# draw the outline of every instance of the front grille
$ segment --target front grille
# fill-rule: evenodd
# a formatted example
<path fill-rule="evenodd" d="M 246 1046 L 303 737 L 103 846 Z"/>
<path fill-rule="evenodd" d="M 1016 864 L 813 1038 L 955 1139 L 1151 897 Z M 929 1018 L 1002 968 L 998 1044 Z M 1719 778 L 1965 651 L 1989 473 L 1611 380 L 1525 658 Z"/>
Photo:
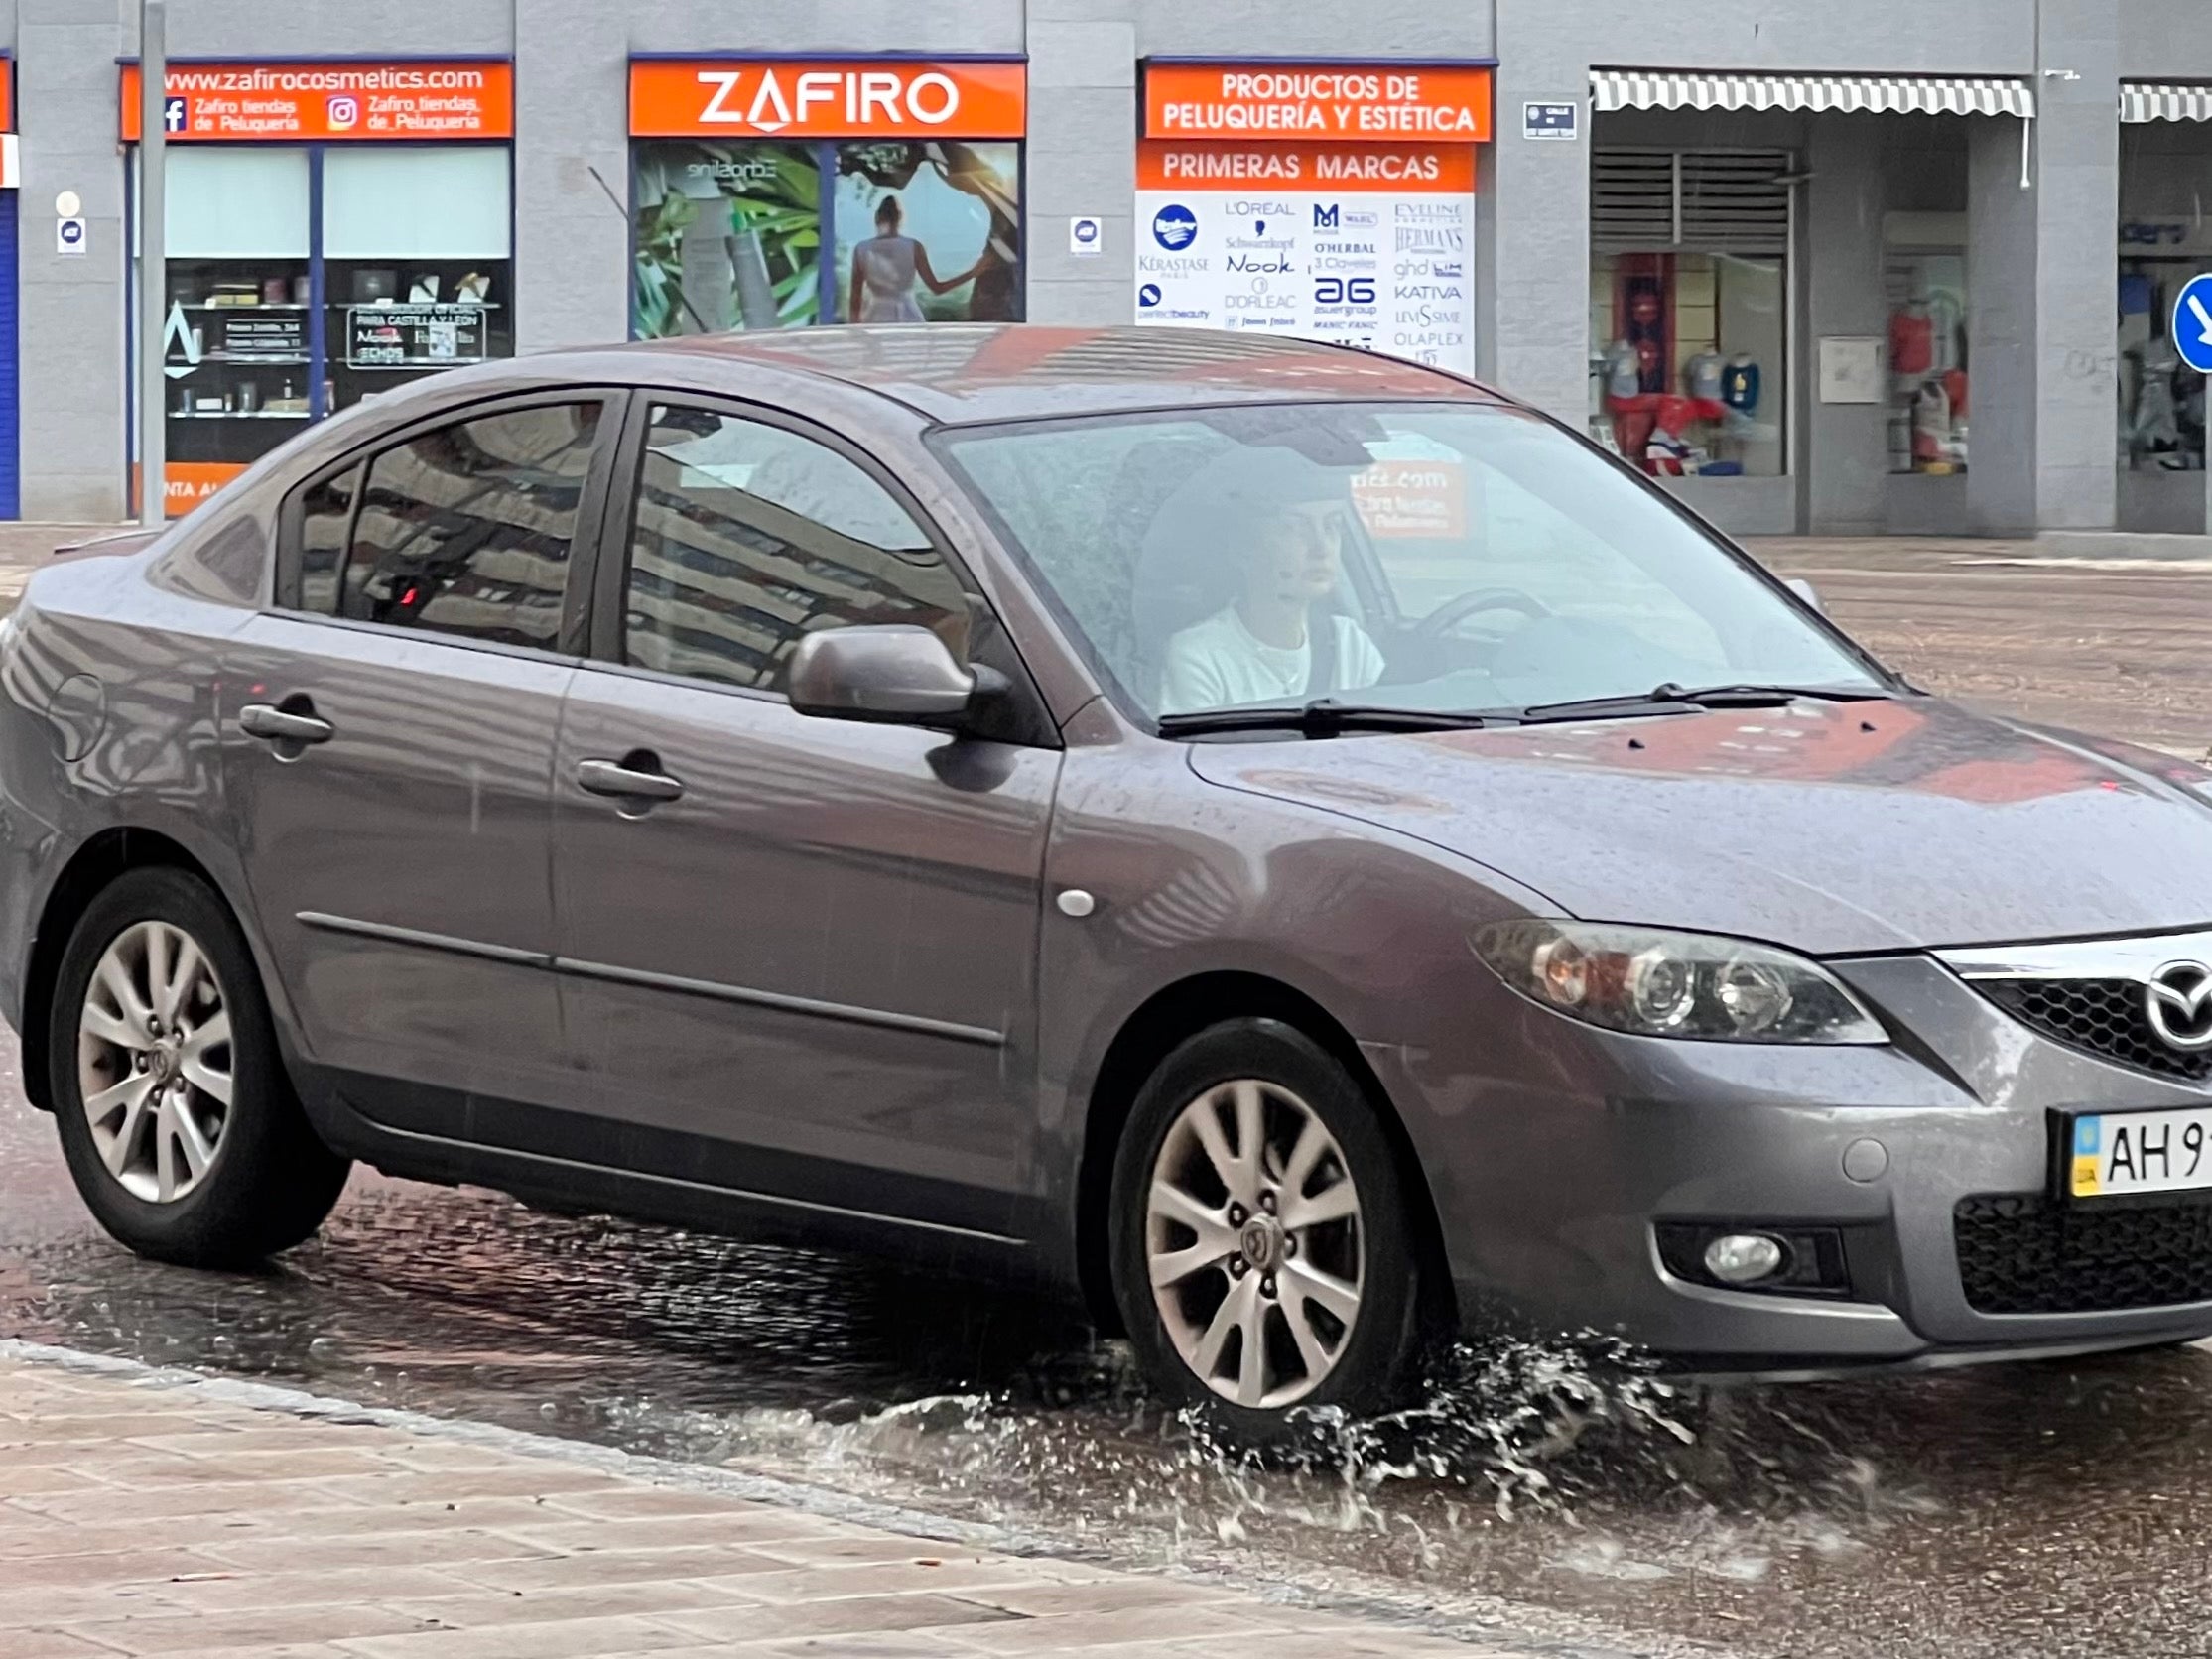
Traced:
<path fill-rule="evenodd" d="M 1954 1233 L 1962 1285 L 1968 1305 L 1982 1314 L 2062 1314 L 2148 1308 L 2212 1300 L 2212 1202 L 2071 1207 L 2041 1196 L 1999 1196 L 1962 1199 L 1954 1210 Z"/>
<path fill-rule="evenodd" d="M 2065 1044 L 2147 1072 L 2198 1082 L 2212 1080 L 2212 1050 L 2185 1053 L 2167 1046 L 2152 1030 L 2145 1010 L 2146 985 L 2140 980 L 2118 978 L 2015 979 L 1976 978 L 1975 986 L 2023 1023 Z"/>

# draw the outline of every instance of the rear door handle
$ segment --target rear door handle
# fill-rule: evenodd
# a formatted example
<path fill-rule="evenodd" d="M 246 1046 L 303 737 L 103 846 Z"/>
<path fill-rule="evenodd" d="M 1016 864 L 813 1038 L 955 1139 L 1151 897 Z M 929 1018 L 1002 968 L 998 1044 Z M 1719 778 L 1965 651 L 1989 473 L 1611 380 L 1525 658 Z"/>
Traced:
<path fill-rule="evenodd" d="M 267 704 L 246 704 L 240 711 L 239 724 L 247 734 L 275 742 L 303 745 L 321 744 L 332 738 L 335 728 L 330 722 L 311 713 L 299 712 Z"/>
<path fill-rule="evenodd" d="M 579 763 L 575 777 L 579 787 L 591 794 L 634 802 L 672 802 L 682 798 L 686 790 L 681 781 L 665 773 L 636 764 L 642 757 L 630 756 L 623 762 L 589 758 Z"/>

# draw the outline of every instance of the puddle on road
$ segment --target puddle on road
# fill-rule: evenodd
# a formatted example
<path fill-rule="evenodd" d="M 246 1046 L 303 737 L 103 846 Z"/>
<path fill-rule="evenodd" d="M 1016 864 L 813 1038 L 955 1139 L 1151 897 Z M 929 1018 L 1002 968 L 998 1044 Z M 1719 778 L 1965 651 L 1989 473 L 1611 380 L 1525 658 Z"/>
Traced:
<path fill-rule="evenodd" d="M 1718 1390 L 1674 1386 L 1616 1354 L 1516 1347 L 1456 1357 L 1421 1410 L 1378 1423 L 1316 1423 L 1312 1454 L 1283 1468 L 1219 1448 L 1144 1397 L 1122 1349 L 987 1291 L 911 1278 L 879 1263 L 525 1212 L 505 1199 L 363 1179 L 322 1238 L 259 1277 L 203 1275 L 137 1262 L 60 1210 L 0 1214 L 0 1333 L 755 1470 L 1040 1535 L 1130 1563 L 1213 1566 L 1410 1606 L 1583 1650 L 1864 1656 L 2205 1652 L 2212 1598 L 2187 1572 L 2212 1511 L 2212 1440 L 2197 1402 L 2212 1356 L 2189 1352 L 1835 1384 Z"/>

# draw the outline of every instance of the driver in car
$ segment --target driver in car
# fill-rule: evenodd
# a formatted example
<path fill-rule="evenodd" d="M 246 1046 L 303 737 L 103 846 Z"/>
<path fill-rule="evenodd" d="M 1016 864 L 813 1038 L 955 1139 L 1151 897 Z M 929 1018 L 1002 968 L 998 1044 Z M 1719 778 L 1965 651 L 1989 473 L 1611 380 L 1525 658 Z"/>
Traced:
<path fill-rule="evenodd" d="M 1379 648 L 1354 618 L 1329 607 L 1341 570 L 1341 524 L 1333 505 L 1303 505 L 1262 508 L 1247 528 L 1235 554 L 1241 590 L 1223 610 L 1171 636 L 1164 656 L 1161 713 L 1180 713 L 1284 700 L 1320 698 L 1376 685 L 1386 668 Z"/>

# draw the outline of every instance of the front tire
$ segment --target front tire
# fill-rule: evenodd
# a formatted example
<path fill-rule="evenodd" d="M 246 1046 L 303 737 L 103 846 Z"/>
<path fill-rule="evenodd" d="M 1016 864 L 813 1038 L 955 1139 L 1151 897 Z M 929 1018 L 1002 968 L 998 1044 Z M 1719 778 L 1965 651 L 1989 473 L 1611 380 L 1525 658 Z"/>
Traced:
<path fill-rule="evenodd" d="M 1159 1066 L 1136 1099 L 1116 1157 L 1109 1227 L 1114 1290 L 1125 1327 L 1154 1384 L 1168 1399 L 1199 1407 L 1236 1437 L 1263 1444 L 1290 1436 L 1296 1413 L 1334 1406 L 1361 1416 L 1402 1405 L 1420 1349 L 1424 1260 L 1399 1158 L 1368 1095 L 1343 1066 L 1304 1034 L 1277 1020 L 1239 1020 L 1219 1025 L 1183 1043 Z"/>
<path fill-rule="evenodd" d="M 308 1124 L 282 1065 L 271 1016 L 250 953 L 231 913 L 205 883 L 181 869 L 152 867 L 128 871 L 95 897 L 78 922 L 62 958 L 49 1027 L 50 1085 L 65 1153 L 77 1189 L 95 1217 L 114 1238 L 148 1258 L 195 1266 L 229 1267 L 253 1263 L 301 1242 L 317 1230 L 342 1192 L 350 1163 L 325 1148 Z"/>

